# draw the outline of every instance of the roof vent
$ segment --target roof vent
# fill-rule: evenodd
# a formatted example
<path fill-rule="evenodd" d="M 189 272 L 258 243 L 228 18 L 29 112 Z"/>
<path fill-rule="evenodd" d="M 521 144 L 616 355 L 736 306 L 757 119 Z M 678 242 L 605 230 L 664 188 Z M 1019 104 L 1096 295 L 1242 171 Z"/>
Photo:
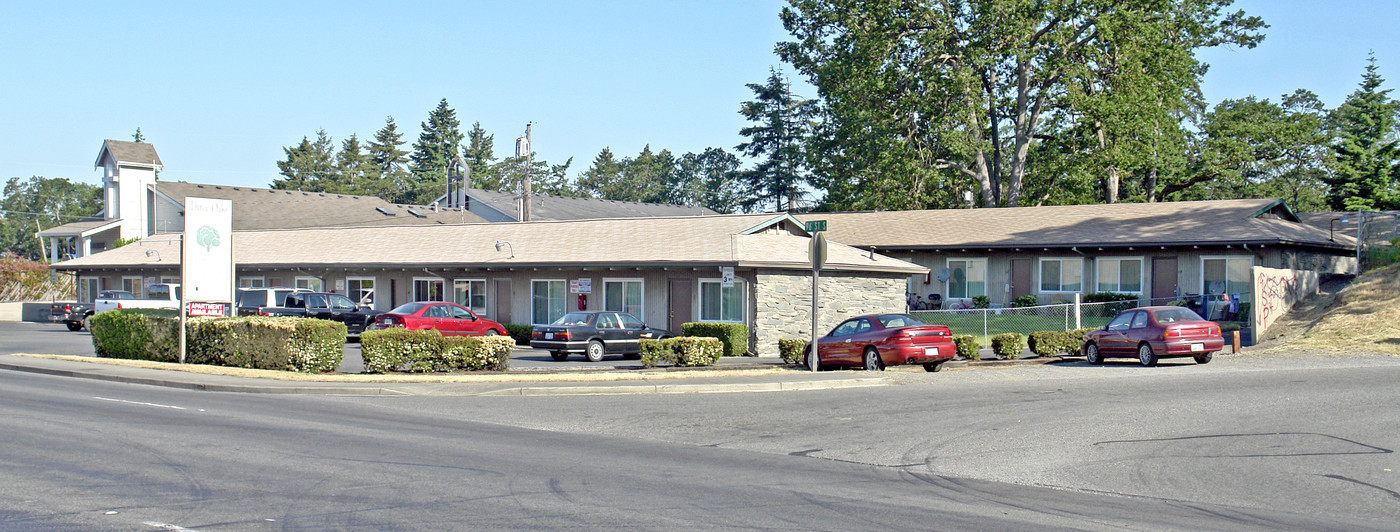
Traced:
<path fill-rule="evenodd" d="M 407 209 L 407 212 L 417 217 L 421 218 L 425 218 L 427 216 L 426 215 L 416 210 L 412 209 Z"/>
<path fill-rule="evenodd" d="M 385 215 L 391 216 L 395 216 L 396 214 L 386 208 L 382 207 L 376 207 L 376 210 L 381 213 Z"/>

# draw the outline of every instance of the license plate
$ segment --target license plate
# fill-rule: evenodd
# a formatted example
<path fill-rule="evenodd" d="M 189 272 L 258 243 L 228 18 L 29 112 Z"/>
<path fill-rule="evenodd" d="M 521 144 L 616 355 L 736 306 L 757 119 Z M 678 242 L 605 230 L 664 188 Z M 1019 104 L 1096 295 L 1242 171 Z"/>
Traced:
<path fill-rule="evenodd" d="M 554 338 L 554 334 L 552 333 L 545 333 L 544 338 L 547 339 L 552 339 Z"/>
<path fill-rule="evenodd" d="M 1191 344 L 1191 351 L 1196 352 L 1203 351 L 1204 349 L 1204 344 L 1200 343 L 1195 343 Z"/>
<path fill-rule="evenodd" d="M 926 347 L 925 350 L 925 356 L 938 356 L 938 348 L 934 347 Z"/>

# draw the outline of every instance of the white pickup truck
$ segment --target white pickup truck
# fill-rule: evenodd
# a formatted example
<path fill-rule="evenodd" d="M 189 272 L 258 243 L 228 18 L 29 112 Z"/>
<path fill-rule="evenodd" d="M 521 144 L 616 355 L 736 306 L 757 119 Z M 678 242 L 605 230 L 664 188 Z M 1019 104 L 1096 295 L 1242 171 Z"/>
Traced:
<path fill-rule="evenodd" d="M 94 302 L 95 313 L 101 313 L 108 310 L 141 308 L 179 310 L 180 284 L 152 284 L 147 290 L 147 298 L 141 299 L 97 298 Z"/>

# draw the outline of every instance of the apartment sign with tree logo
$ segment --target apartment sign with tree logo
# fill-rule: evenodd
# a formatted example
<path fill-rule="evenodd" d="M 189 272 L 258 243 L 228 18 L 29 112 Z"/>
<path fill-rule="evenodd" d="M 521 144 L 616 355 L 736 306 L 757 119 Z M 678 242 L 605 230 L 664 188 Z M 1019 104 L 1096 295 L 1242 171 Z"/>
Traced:
<path fill-rule="evenodd" d="M 232 204 L 231 200 L 188 197 L 185 204 L 184 258 L 181 278 L 187 302 L 231 302 L 233 298 L 233 260 L 231 236 L 232 222 Z"/>

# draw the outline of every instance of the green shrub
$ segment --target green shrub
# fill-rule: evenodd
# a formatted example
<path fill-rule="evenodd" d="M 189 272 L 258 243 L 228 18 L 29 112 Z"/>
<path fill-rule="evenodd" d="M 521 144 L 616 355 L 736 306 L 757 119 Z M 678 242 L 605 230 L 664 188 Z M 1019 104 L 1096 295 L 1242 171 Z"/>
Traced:
<path fill-rule="evenodd" d="M 1083 346 L 1085 335 L 1096 329 L 1090 328 L 1083 328 L 1079 329 L 1072 329 L 1063 333 L 1065 338 L 1066 343 L 1069 347 L 1066 352 L 1073 355 L 1082 354 L 1081 350 Z"/>
<path fill-rule="evenodd" d="M 654 367 L 664 362 L 668 362 L 677 366 L 710 366 L 717 362 L 721 356 L 723 345 L 721 341 L 715 338 L 705 337 L 675 337 L 657 341 L 644 340 L 641 345 L 641 352 L 643 367 Z"/>
<path fill-rule="evenodd" d="M 1104 305 L 1096 305 L 1088 310 L 1089 316 L 1108 317 L 1115 316 L 1123 311 L 1136 307 L 1139 295 L 1110 292 L 1097 292 L 1088 294 L 1083 297 L 1082 303 L 1109 303 Z"/>
<path fill-rule="evenodd" d="M 987 309 L 990 305 L 990 298 L 987 296 L 972 296 L 973 307 L 979 309 Z"/>
<path fill-rule="evenodd" d="M 506 329 L 507 334 L 514 340 L 516 345 L 529 345 L 532 338 L 533 326 L 520 324 L 503 324 Z"/>
<path fill-rule="evenodd" d="M 343 323 L 328 320 L 290 317 L 249 317 L 193 318 L 188 321 L 187 353 L 186 362 L 258 369 L 295 371 L 315 373 L 333 371 L 343 362 L 346 327 Z"/>
<path fill-rule="evenodd" d="M 969 360 L 980 360 L 980 350 L 981 346 L 975 336 L 969 335 L 962 335 L 953 337 L 957 354 Z"/>
<path fill-rule="evenodd" d="M 100 357 L 171 362 L 178 362 L 178 319 L 175 311 L 147 309 L 124 309 L 107 311 L 95 315 L 90 319 L 92 339 L 96 355 Z"/>
<path fill-rule="evenodd" d="M 431 329 L 414 331 L 401 328 L 367 331 L 360 337 L 365 371 L 371 373 L 382 373 L 402 369 L 413 372 L 439 372 L 459 370 L 487 370 L 502 371 L 508 369 L 511 350 L 516 344 L 511 337 L 443 337 L 440 332 Z"/>
<path fill-rule="evenodd" d="M 709 337 L 718 339 L 723 345 L 722 356 L 741 356 L 747 354 L 749 333 L 746 324 L 715 322 L 692 322 L 682 324 L 682 337 Z"/>
<path fill-rule="evenodd" d="M 1013 307 L 1031 307 L 1039 305 L 1039 301 L 1037 296 L 1033 294 L 1026 294 L 1015 298 L 1012 304 Z"/>
<path fill-rule="evenodd" d="M 808 341 L 801 339 L 779 339 L 779 352 L 784 363 L 791 364 L 802 364 L 803 351 Z"/>
<path fill-rule="evenodd" d="M 1027 337 L 1027 347 L 1034 353 L 1040 356 L 1046 357 L 1057 354 L 1062 351 L 1063 334 L 1059 331 L 1039 331 L 1031 333 Z"/>
<path fill-rule="evenodd" d="M 991 346 L 998 359 L 1016 359 L 1020 357 L 1025 346 L 1024 341 L 1024 336 L 1018 333 L 1006 333 L 991 336 Z"/>

